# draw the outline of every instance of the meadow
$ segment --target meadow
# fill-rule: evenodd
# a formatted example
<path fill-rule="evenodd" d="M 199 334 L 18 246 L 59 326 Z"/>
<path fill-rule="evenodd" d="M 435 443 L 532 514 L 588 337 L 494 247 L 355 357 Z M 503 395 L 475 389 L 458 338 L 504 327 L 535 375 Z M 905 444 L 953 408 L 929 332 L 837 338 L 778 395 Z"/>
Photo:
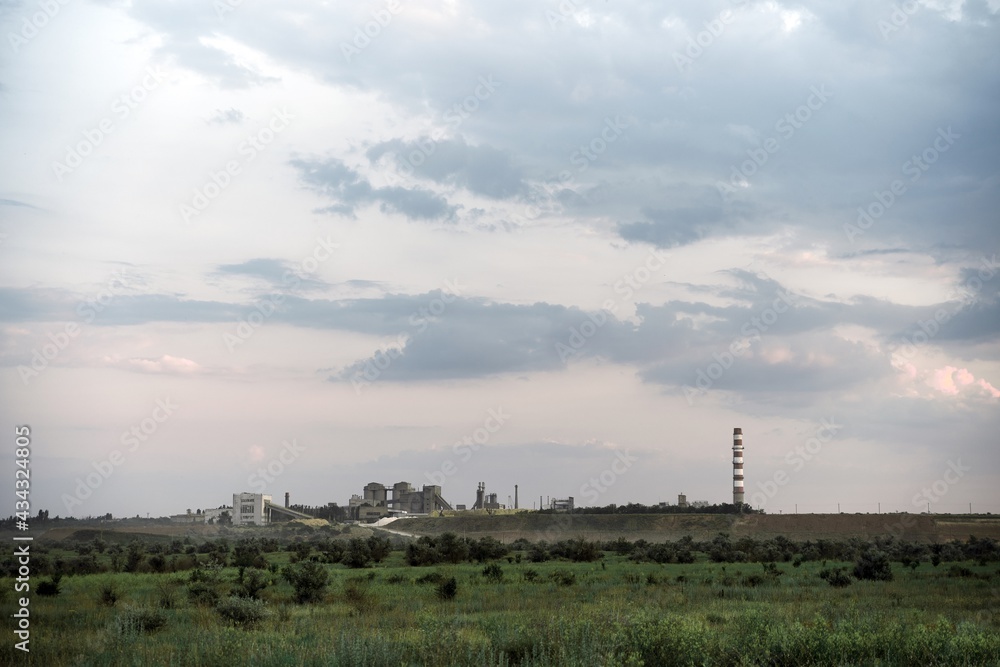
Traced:
<path fill-rule="evenodd" d="M 933 559 L 926 547 L 895 545 L 895 561 L 883 562 L 892 580 L 864 580 L 851 576 L 854 560 L 823 559 L 815 546 L 758 545 L 758 552 L 778 556 L 773 562 L 748 562 L 753 555 L 721 536 L 712 543 L 666 544 L 665 551 L 652 544 L 575 542 L 576 553 L 552 547 L 551 554 L 527 543 L 477 552 L 475 543 L 451 535 L 447 552 L 441 540 L 399 541 L 391 551 L 345 566 L 352 545 L 347 541 L 297 539 L 284 545 L 248 540 L 148 551 L 139 543 L 117 549 L 75 549 L 63 542 L 49 546 L 43 562 L 50 571 L 73 571 L 84 557 L 98 572 L 65 574 L 57 580 L 58 595 L 40 596 L 38 586 L 52 577 L 33 578 L 31 653 L 16 651 L 10 638 L 0 649 L 0 664 L 54 667 L 65 665 L 753 665 L 1000 665 L 1000 567 L 992 550 L 971 560 L 955 549 Z M 328 579 L 323 587 L 292 586 L 296 571 Z M 2 604 L 8 616 L 16 608 L 12 579 L 5 580 Z M 857 543 L 844 547 L 861 552 L 871 546 Z"/>

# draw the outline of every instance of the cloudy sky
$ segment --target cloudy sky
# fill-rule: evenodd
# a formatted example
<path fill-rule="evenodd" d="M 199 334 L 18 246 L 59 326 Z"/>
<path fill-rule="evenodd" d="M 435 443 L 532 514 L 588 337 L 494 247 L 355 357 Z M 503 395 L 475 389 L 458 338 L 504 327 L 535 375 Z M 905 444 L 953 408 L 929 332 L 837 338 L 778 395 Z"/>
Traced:
<path fill-rule="evenodd" d="M 307 504 L 344 503 L 368 481 L 441 483 L 446 500 L 471 504 L 480 480 L 505 503 L 518 483 L 522 507 L 572 495 L 582 505 L 691 499 L 731 502 L 731 433 L 739 425 L 746 443 L 747 501 L 770 512 L 890 511 L 1000 511 L 1000 265 L 1000 132 L 1000 1 L 974 0 L 806 2 L 605 0 L 351 3 L 203 1 L 3 2 L 0 71 L 0 413 L 13 452 L 13 425 L 32 427 L 31 510 L 63 515 L 161 515 L 227 503 L 237 491 L 262 491 Z"/>

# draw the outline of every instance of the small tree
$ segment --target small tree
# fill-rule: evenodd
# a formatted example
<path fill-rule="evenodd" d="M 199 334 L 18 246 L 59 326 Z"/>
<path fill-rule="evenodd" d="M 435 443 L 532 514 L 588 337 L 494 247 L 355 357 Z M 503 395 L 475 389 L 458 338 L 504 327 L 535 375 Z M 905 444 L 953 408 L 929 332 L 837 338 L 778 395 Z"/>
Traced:
<path fill-rule="evenodd" d="M 234 589 L 234 595 L 241 598 L 256 599 L 260 599 L 260 592 L 266 588 L 271 582 L 270 576 L 261 569 L 253 568 L 247 568 L 241 572 L 241 577 L 239 583 Z"/>
<path fill-rule="evenodd" d="M 853 575 L 860 580 L 883 581 L 892 581 L 893 575 L 890 562 L 886 554 L 880 551 L 874 550 L 868 550 L 859 557 L 854 566 Z"/>
<path fill-rule="evenodd" d="M 367 543 L 372 560 L 376 563 L 381 563 L 391 552 L 391 544 L 389 538 L 372 535 L 368 538 Z"/>
<path fill-rule="evenodd" d="M 368 542 L 360 538 L 353 538 L 349 542 L 345 553 L 341 562 L 348 567 L 353 568 L 361 568 L 368 567 L 372 560 L 372 555 Z"/>
<path fill-rule="evenodd" d="M 316 602 L 322 600 L 329 580 L 328 571 L 318 563 L 310 561 L 304 561 L 295 564 L 286 566 L 282 571 L 282 575 L 288 580 L 295 590 L 295 600 L 300 603 Z"/>
<path fill-rule="evenodd" d="M 300 541 L 288 545 L 287 550 L 292 553 L 291 560 L 293 562 L 303 561 L 307 560 L 312 551 L 312 547 L 307 541 Z"/>
<path fill-rule="evenodd" d="M 134 540 L 128 544 L 125 560 L 124 568 L 126 572 L 134 573 L 137 572 L 144 559 L 145 553 L 145 547 L 141 541 Z"/>

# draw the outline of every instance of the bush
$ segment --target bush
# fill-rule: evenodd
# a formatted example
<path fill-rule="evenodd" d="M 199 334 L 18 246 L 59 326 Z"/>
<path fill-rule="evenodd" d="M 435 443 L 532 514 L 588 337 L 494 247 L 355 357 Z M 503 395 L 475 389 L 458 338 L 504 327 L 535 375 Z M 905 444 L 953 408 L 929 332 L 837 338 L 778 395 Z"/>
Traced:
<path fill-rule="evenodd" d="M 134 608 L 127 608 L 114 619 L 113 632 L 119 637 L 129 637 L 144 633 L 149 633 L 157 631 L 166 625 L 167 620 L 162 611 L 156 609 Z"/>
<path fill-rule="evenodd" d="M 408 544 L 406 548 L 405 555 L 406 560 L 409 565 L 414 566 L 432 565 L 440 563 L 443 559 L 438 551 L 433 545 L 421 538 L 418 542 Z"/>
<path fill-rule="evenodd" d="M 469 557 L 474 560 L 480 563 L 504 557 L 510 552 L 509 548 L 494 538 L 487 536 L 470 542 L 469 549 Z M 521 556 L 518 554 L 514 561 Z M 513 560 L 508 556 L 508 561 Z"/>
<path fill-rule="evenodd" d="M 149 565 L 152 570 L 157 573 L 162 573 L 166 570 L 167 564 L 166 558 L 161 554 L 155 554 L 149 558 Z"/>
<path fill-rule="evenodd" d="M 375 563 L 380 563 L 390 554 L 392 549 L 390 540 L 385 537 L 373 536 L 368 537 L 367 544 L 370 557 Z"/>
<path fill-rule="evenodd" d="M 49 578 L 49 580 L 40 582 L 37 588 L 37 593 L 42 596 L 57 596 L 60 592 L 60 583 L 62 575 L 57 573 Z"/>
<path fill-rule="evenodd" d="M 244 597 L 231 596 L 219 602 L 215 608 L 220 617 L 234 626 L 250 630 L 270 615 L 263 601 Z"/>
<path fill-rule="evenodd" d="M 287 566 L 282 570 L 282 574 L 295 590 L 295 601 L 301 603 L 317 602 L 322 600 L 328 583 L 329 577 L 327 570 L 320 564 L 311 561 L 307 561 Z"/>
<path fill-rule="evenodd" d="M 311 546 L 308 542 L 302 541 L 301 542 L 291 543 L 286 550 L 292 553 L 291 562 L 294 563 L 307 560 L 312 550 Z"/>
<path fill-rule="evenodd" d="M 271 582 L 270 576 L 262 570 L 255 568 L 247 568 L 249 569 L 241 570 L 241 575 L 237 585 L 234 589 L 234 595 L 241 598 L 256 600 L 260 599 L 260 592 L 266 588 Z"/>
<path fill-rule="evenodd" d="M 883 581 L 892 581 L 893 575 L 888 557 L 882 552 L 875 550 L 868 550 L 859 557 L 855 564 L 853 572 L 854 577 L 860 580 Z"/>
<path fill-rule="evenodd" d="M 559 585 L 566 586 L 570 586 L 576 583 L 576 578 L 575 573 L 562 571 L 555 571 L 550 574 L 550 578 Z"/>
<path fill-rule="evenodd" d="M 489 581 L 495 583 L 500 583 L 503 579 L 503 572 L 499 564 L 493 563 L 484 568 L 482 571 L 482 576 Z"/>
<path fill-rule="evenodd" d="M 359 614 L 365 614 L 376 610 L 378 606 L 375 596 L 371 594 L 366 580 L 358 578 L 353 578 L 345 581 L 344 592 L 344 597 L 346 602 Z"/>
<path fill-rule="evenodd" d="M 975 576 L 975 573 L 970 569 L 956 564 L 950 567 L 947 573 L 947 577 L 967 578 L 971 578 Z"/>
<path fill-rule="evenodd" d="M 455 598 L 457 594 L 457 580 L 453 577 L 451 577 L 439 583 L 436 589 L 436 595 L 441 600 L 450 600 Z"/>
<path fill-rule="evenodd" d="M 851 577 L 849 576 L 844 568 L 836 568 L 832 570 L 823 569 L 819 574 L 820 578 L 825 579 L 832 587 L 845 587 L 853 583 Z"/>
<path fill-rule="evenodd" d="M 221 596 L 214 586 L 208 583 L 201 581 L 197 581 L 189 584 L 187 593 L 189 601 L 193 604 L 205 606 L 215 606 L 218 602 Z"/>
<path fill-rule="evenodd" d="M 530 561 L 536 563 L 548 561 L 551 557 L 550 553 L 546 549 L 542 543 L 531 545 L 526 558 Z"/>
<path fill-rule="evenodd" d="M 99 604 L 109 607 L 114 607 L 121 598 L 121 594 L 113 583 L 109 582 L 101 585 L 99 592 Z"/>
<path fill-rule="evenodd" d="M 441 583 L 444 579 L 443 575 L 438 572 L 432 572 L 425 575 L 417 578 L 416 583 L 420 584 L 424 584 L 429 583 L 436 584 Z"/>
<path fill-rule="evenodd" d="M 346 566 L 350 568 L 364 568 L 369 566 L 373 559 L 370 547 L 368 542 L 360 538 L 353 538 L 349 542 L 345 553 L 341 562 Z"/>
<path fill-rule="evenodd" d="M 157 587 L 158 598 L 157 601 L 160 608 L 165 609 L 173 609 L 176 605 L 176 588 L 179 584 L 178 580 L 169 579 L 158 582 Z"/>
<path fill-rule="evenodd" d="M 533 569 L 527 569 L 522 573 L 522 577 L 525 582 L 534 582 L 539 576 L 538 572 Z"/>

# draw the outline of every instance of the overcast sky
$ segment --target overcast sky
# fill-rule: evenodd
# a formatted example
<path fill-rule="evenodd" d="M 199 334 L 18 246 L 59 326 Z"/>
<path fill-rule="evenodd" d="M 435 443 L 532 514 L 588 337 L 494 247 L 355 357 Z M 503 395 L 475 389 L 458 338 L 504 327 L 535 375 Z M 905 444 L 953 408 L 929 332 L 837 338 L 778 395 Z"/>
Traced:
<path fill-rule="evenodd" d="M 744 429 L 747 501 L 770 512 L 905 511 L 1000 511 L 1000 167 L 1000 0 L 806 2 L 592 0 L 350 3 L 205 1 L 3 2 L 0 71 L 0 413 L 13 452 L 12 425 L 32 426 L 31 514 L 156 516 L 230 503 L 234 491 L 261 491 L 306 504 L 344 503 L 368 482 L 441 483 L 447 501 L 472 504 L 480 480 L 505 503 L 518 484 L 521 506 L 574 495 L 578 505 L 693 500 L 732 502 L 732 428 Z"/>

